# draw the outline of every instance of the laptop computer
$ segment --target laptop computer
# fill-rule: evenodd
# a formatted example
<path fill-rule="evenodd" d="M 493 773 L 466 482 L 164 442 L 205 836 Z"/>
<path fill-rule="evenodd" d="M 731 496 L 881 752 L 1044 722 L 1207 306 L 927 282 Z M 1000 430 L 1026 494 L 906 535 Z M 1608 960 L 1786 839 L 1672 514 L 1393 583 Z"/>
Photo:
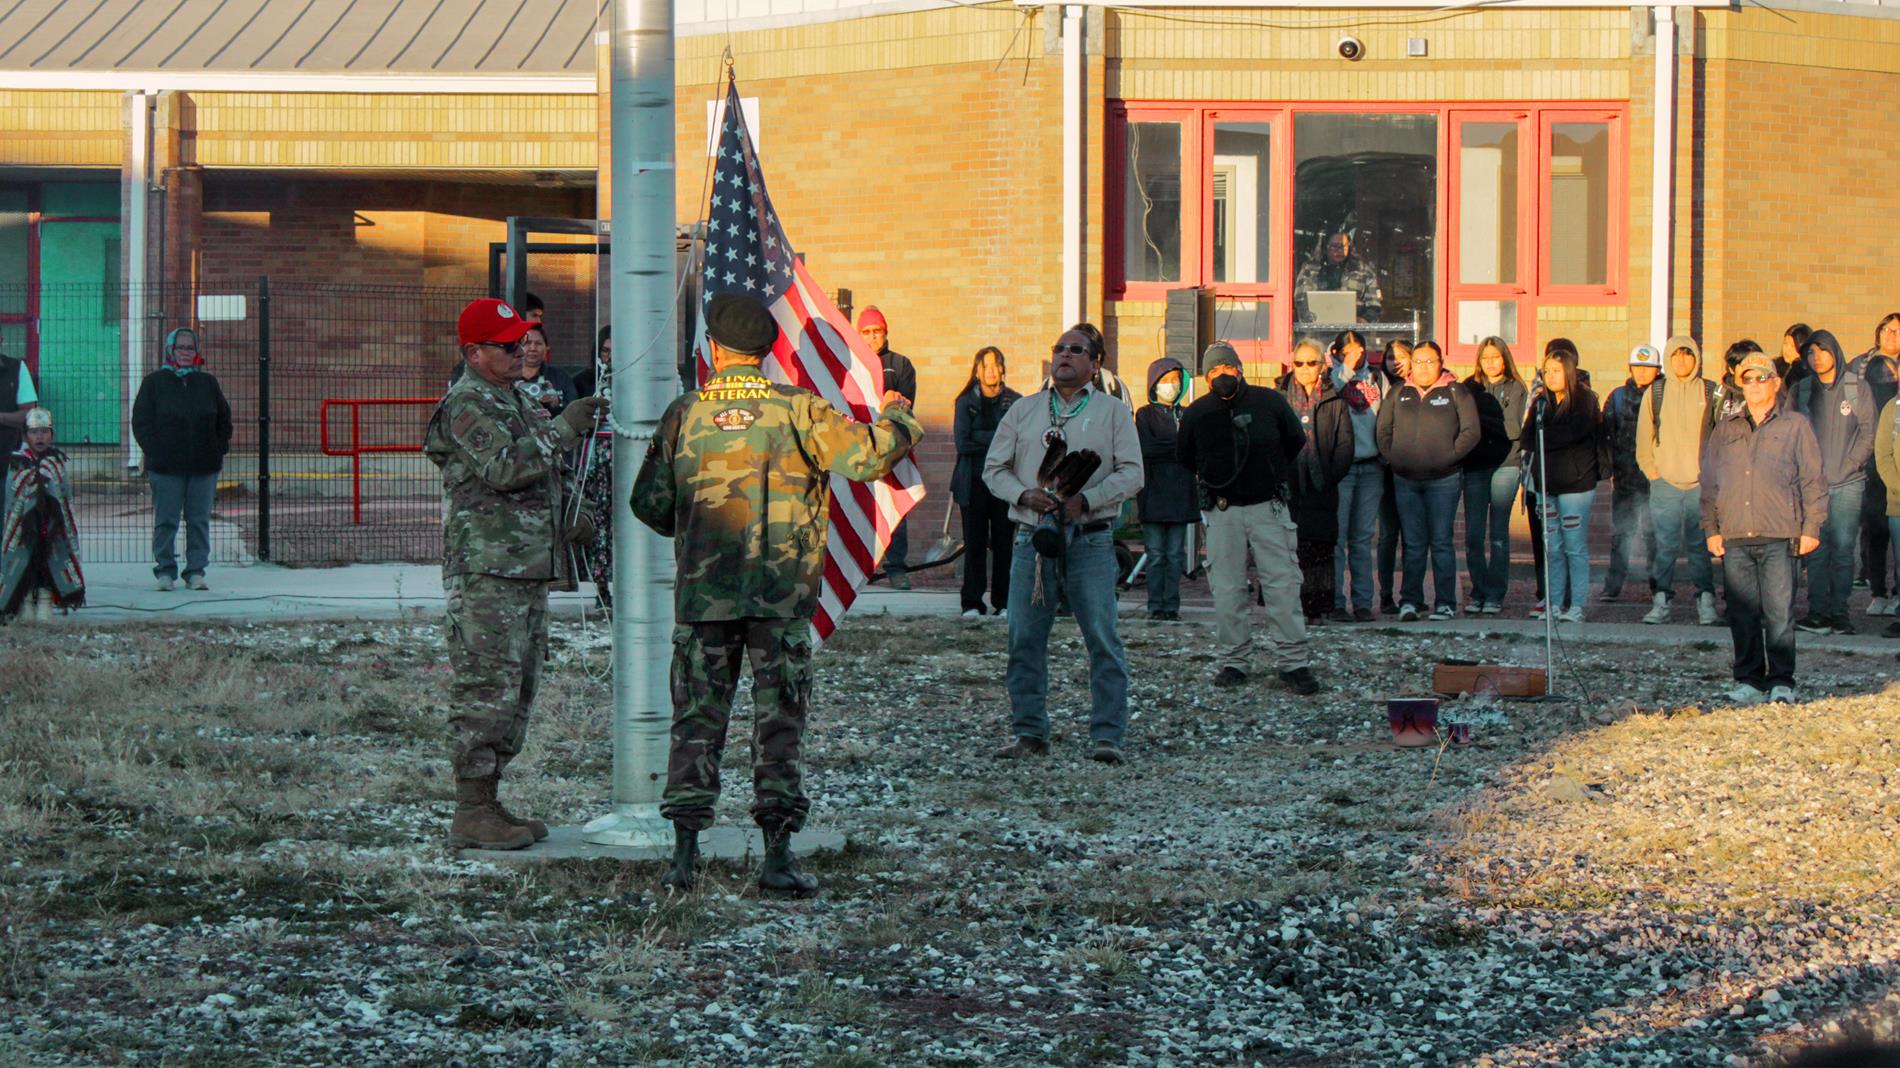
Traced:
<path fill-rule="evenodd" d="M 1350 289 L 1330 291 L 1309 291 L 1306 295 L 1307 307 L 1312 316 L 1312 321 L 1329 324 L 1350 324 L 1357 321 L 1358 294 Z"/>

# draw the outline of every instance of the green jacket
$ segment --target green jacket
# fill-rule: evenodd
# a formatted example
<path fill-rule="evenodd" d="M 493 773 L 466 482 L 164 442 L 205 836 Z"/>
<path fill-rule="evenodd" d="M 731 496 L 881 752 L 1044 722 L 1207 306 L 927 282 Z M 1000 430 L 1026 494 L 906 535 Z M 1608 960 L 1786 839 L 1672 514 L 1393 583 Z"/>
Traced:
<path fill-rule="evenodd" d="M 558 550 L 564 530 L 564 451 L 577 437 L 562 419 L 552 419 L 510 385 L 494 385 L 472 372 L 454 382 L 431 416 L 423 452 L 441 469 L 443 478 L 443 576 L 476 574 L 515 579 L 564 582 L 569 579 L 565 553 Z"/>
<path fill-rule="evenodd" d="M 867 482 L 884 477 L 923 438 L 921 426 L 908 410 L 889 407 L 873 425 L 854 422 L 812 391 L 771 382 L 753 365 L 736 365 L 714 374 L 701 390 L 678 397 L 664 412 L 636 479 L 631 500 L 632 513 L 658 533 L 674 539 L 677 568 L 675 621 L 685 623 L 757 618 L 770 619 L 810 618 L 815 611 L 822 587 L 830 499 L 829 474 Z"/>

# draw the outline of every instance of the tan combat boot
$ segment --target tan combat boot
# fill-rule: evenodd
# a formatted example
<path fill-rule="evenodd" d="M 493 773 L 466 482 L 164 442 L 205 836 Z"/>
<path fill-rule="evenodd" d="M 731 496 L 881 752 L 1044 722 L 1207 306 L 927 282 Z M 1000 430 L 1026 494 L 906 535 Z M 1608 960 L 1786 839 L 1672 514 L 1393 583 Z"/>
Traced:
<path fill-rule="evenodd" d="M 494 800 L 494 808 L 502 820 L 515 826 L 526 828 L 537 842 L 545 840 L 548 836 L 548 831 L 544 821 L 520 818 L 509 812 L 496 796 Z M 498 775 L 495 783 L 498 791 L 500 776 Z"/>
<path fill-rule="evenodd" d="M 457 804 L 448 837 L 450 847 L 492 850 L 516 850 L 532 845 L 535 839 L 528 829 L 505 821 L 498 812 L 494 797 L 496 779 L 490 778 L 482 779 L 457 779 Z"/>

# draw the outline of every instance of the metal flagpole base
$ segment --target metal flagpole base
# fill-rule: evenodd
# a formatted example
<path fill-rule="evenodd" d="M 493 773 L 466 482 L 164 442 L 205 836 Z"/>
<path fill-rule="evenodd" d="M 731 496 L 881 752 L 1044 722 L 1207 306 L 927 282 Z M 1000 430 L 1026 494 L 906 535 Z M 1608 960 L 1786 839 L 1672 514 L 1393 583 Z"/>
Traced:
<path fill-rule="evenodd" d="M 626 806 L 581 826 L 550 826 L 548 838 L 525 849 L 506 851 L 462 850 L 461 857 L 497 862 L 534 863 L 570 859 L 605 859 L 639 861 L 667 860 L 672 856 L 673 834 L 670 822 L 657 818 L 657 806 Z M 764 856 L 762 833 L 754 826 L 721 826 L 700 832 L 700 853 L 704 858 L 743 861 Z M 799 856 L 841 851 L 848 842 L 841 832 L 808 828 L 792 835 L 792 848 Z M 652 811 L 659 828 L 653 831 L 640 810 Z"/>
<path fill-rule="evenodd" d="M 655 856 L 670 856 L 674 837 L 672 823 L 660 816 L 658 803 L 641 804 L 616 804 L 611 812 L 591 820 L 579 829 L 580 836 L 588 843 L 635 849 L 653 849 Z"/>

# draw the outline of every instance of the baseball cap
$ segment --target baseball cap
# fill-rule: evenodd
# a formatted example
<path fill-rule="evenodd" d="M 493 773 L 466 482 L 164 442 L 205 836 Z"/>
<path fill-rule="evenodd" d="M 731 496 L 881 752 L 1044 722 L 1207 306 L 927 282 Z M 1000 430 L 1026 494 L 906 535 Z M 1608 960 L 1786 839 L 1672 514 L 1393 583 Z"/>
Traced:
<path fill-rule="evenodd" d="M 1761 352 L 1755 352 L 1745 355 L 1735 368 L 1736 381 L 1740 381 L 1742 375 L 1752 370 L 1760 372 L 1767 378 L 1773 378 L 1778 377 L 1777 368 L 1772 358 Z"/>
<path fill-rule="evenodd" d="M 459 344 L 490 343 L 505 345 L 517 342 L 529 330 L 541 325 L 527 321 L 507 303 L 496 298 L 482 298 L 468 304 L 458 318 L 457 335 Z"/>
<path fill-rule="evenodd" d="M 1646 344 L 1639 344 L 1631 350 L 1628 360 L 1628 365 L 1632 367 L 1646 367 L 1660 369 L 1663 365 L 1662 355 L 1653 346 Z"/>

